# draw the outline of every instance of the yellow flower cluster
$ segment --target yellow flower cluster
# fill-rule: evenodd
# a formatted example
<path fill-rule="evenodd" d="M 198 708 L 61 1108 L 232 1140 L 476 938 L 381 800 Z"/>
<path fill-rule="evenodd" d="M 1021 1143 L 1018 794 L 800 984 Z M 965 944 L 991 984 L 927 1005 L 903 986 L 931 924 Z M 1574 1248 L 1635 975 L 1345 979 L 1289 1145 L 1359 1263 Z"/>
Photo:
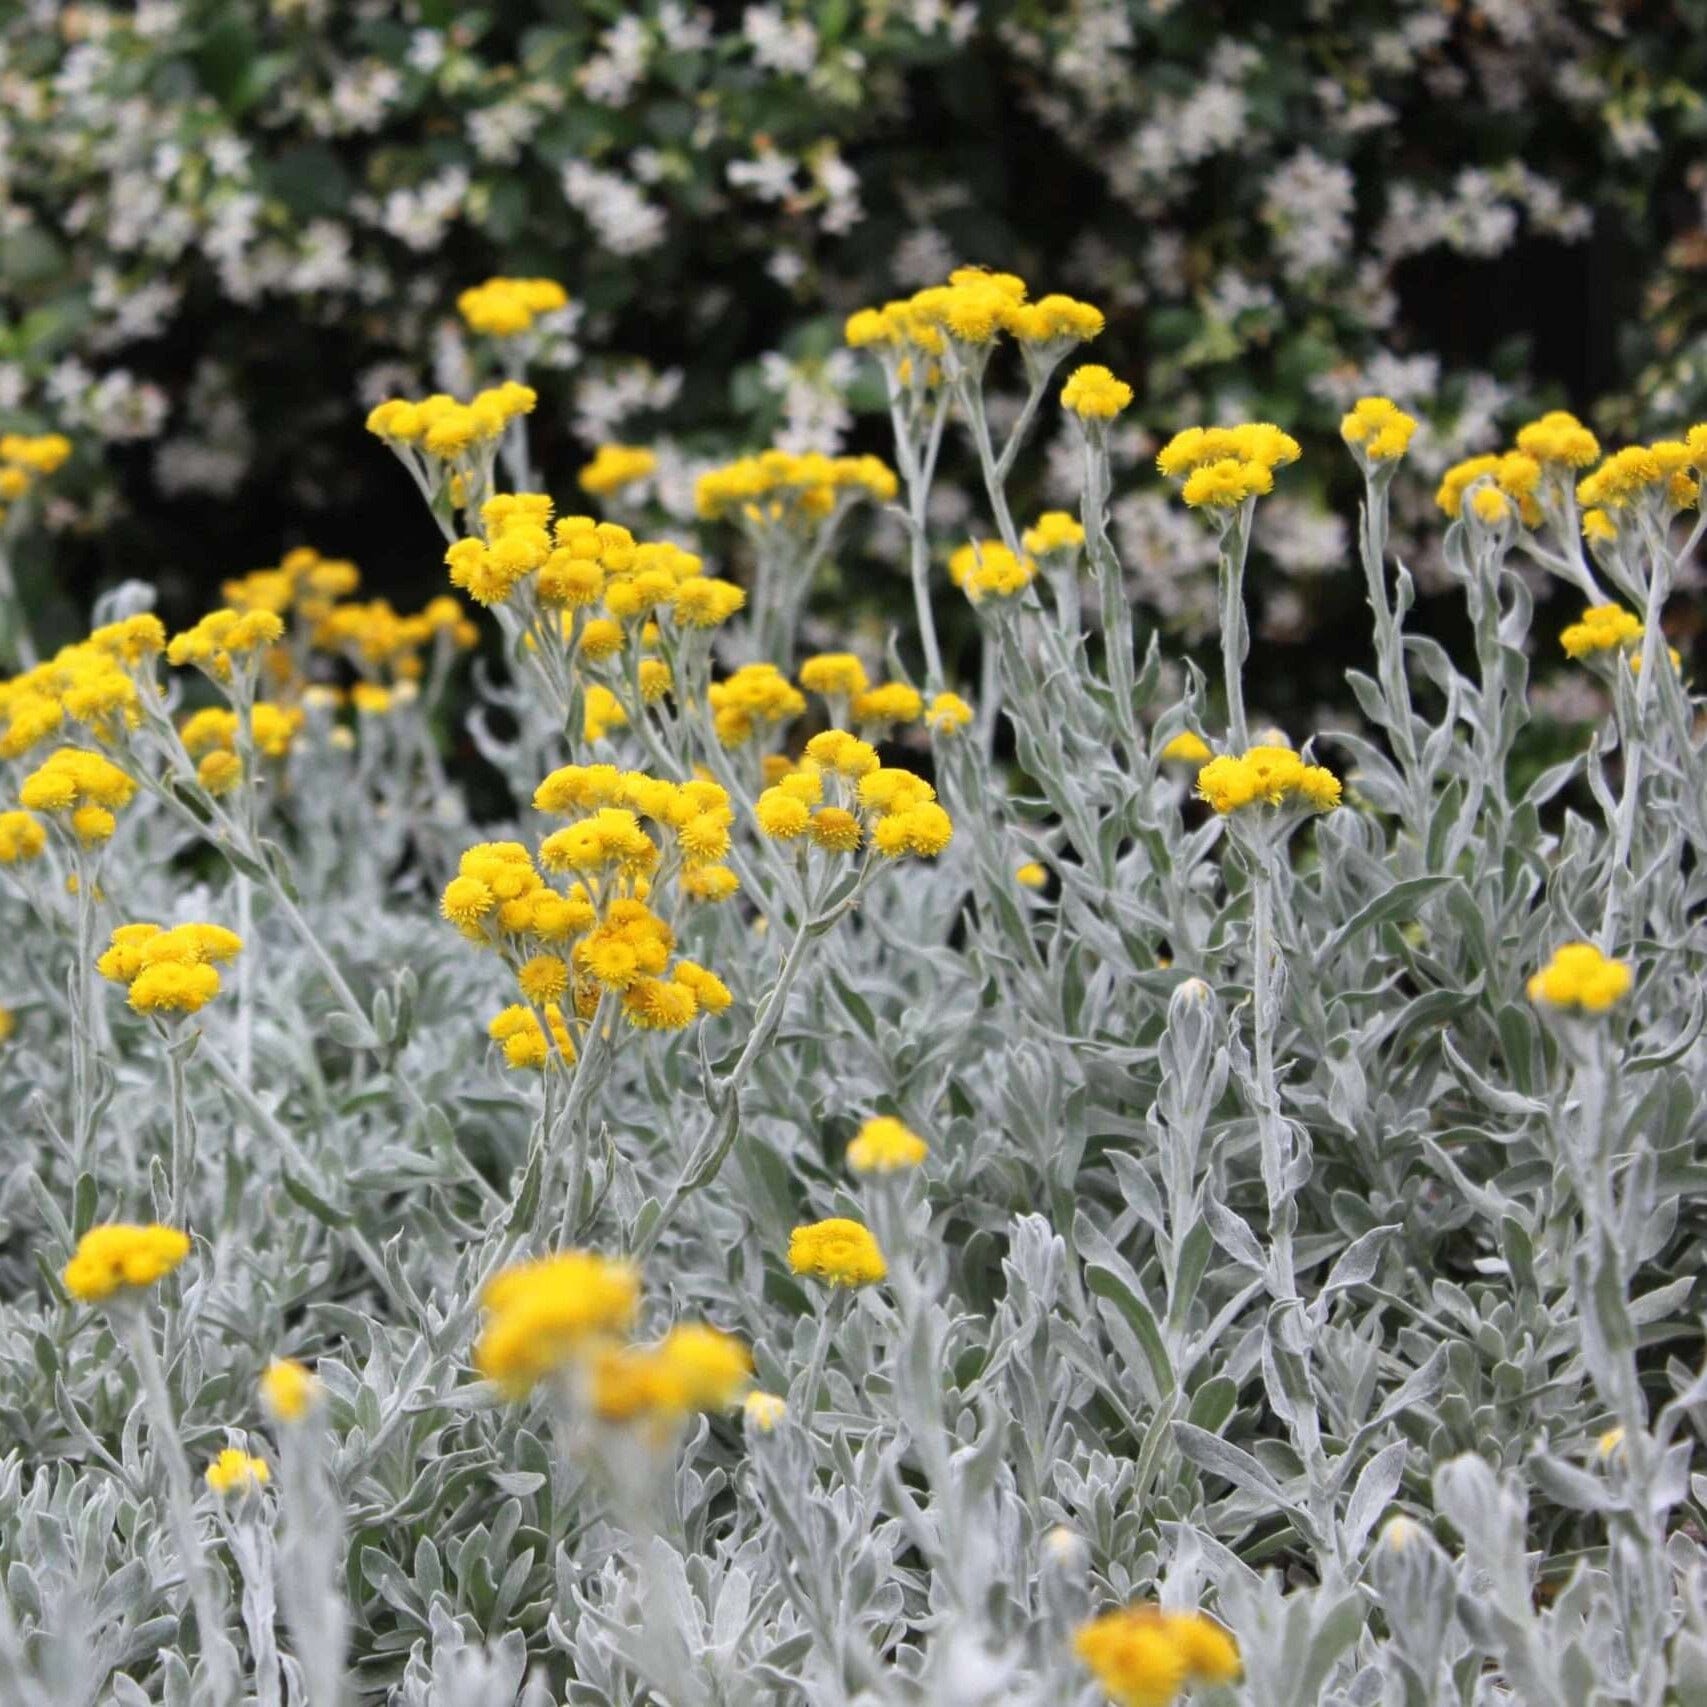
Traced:
<path fill-rule="evenodd" d="M 513 337 L 530 331 L 538 317 L 564 309 L 569 299 L 562 285 L 551 279 L 493 277 L 458 294 L 457 308 L 467 326 L 476 333 L 497 338 Z"/>
<path fill-rule="evenodd" d="M 1157 466 L 1165 477 L 1184 480 L 1182 495 L 1188 506 L 1219 509 L 1234 508 L 1273 489 L 1273 469 L 1295 462 L 1301 453 L 1297 440 L 1271 423 L 1248 423 L 1226 428 L 1190 427 L 1173 436 L 1157 456 Z"/>
<path fill-rule="evenodd" d="M 1040 514 L 1033 526 L 1024 532 L 1021 542 L 1024 550 L 1035 557 L 1080 551 L 1085 544 L 1085 531 L 1078 519 L 1066 511 L 1050 511 Z"/>
<path fill-rule="evenodd" d="M 470 650 L 478 644 L 479 631 L 460 602 L 448 594 L 432 598 L 418 613 L 401 614 L 385 599 L 335 604 L 315 614 L 306 601 L 299 607 L 312 624 L 310 640 L 317 650 L 346 657 L 360 672 L 384 670 L 399 680 L 416 680 L 425 672 L 420 654 L 442 635 L 457 649 Z"/>
<path fill-rule="evenodd" d="M 276 566 L 258 569 L 223 582 L 221 591 L 227 605 L 239 611 L 268 610 L 281 617 L 296 609 L 313 621 L 326 614 L 336 600 L 349 598 L 360 588 L 360 571 L 349 560 L 324 558 L 314 547 L 303 546 L 288 552 Z"/>
<path fill-rule="evenodd" d="M 0 433 L 0 519 L 4 519 L 6 506 L 23 499 L 39 480 L 55 473 L 71 455 L 71 442 L 61 434 L 28 435 Z"/>
<path fill-rule="evenodd" d="M 802 695 L 772 663 L 743 665 L 727 678 L 708 687 L 708 699 L 718 740 L 727 747 L 745 746 L 759 726 L 775 726 L 791 721 L 805 711 L 806 703 Z"/>
<path fill-rule="evenodd" d="M 1581 620 L 1566 627 L 1560 637 L 1562 647 L 1569 657 L 1578 660 L 1603 652 L 1626 649 L 1643 639 L 1644 627 L 1639 618 L 1617 605 L 1609 604 L 1585 608 Z"/>
<path fill-rule="evenodd" d="M 760 829 L 774 840 L 793 841 L 802 837 L 830 854 L 853 854 L 867 841 L 883 857 L 936 857 L 950 842 L 954 828 L 930 784 L 903 768 L 883 767 L 874 747 L 846 731 L 831 729 L 810 738 L 800 762 L 760 794 L 755 811 Z"/>
<path fill-rule="evenodd" d="M 621 652 L 628 643 L 623 624 L 641 624 L 655 615 L 667 615 L 683 628 L 706 629 L 725 623 L 746 601 L 743 591 L 729 582 L 704 575 L 702 559 L 669 542 L 637 543 L 627 527 L 582 516 L 552 517 L 551 499 L 542 494 L 498 494 L 480 508 L 485 538 L 464 538 L 453 543 L 445 554 L 452 582 L 487 608 L 509 602 L 525 587 L 529 598 L 548 610 L 572 614 L 602 603 L 606 615 L 585 622 L 580 641 L 581 656 L 595 663 Z M 667 666 L 654 659 L 656 690 L 647 697 L 659 697 L 670 685 Z"/>
<path fill-rule="evenodd" d="M 1004 332 L 1022 344 L 1054 354 L 1072 344 L 1096 338 L 1104 328 L 1104 315 L 1094 306 L 1061 294 L 1049 294 L 1031 304 L 1025 281 L 1012 274 L 965 266 L 952 272 L 946 285 L 928 287 L 909 298 L 858 311 L 846 321 L 845 338 L 850 347 L 909 354 L 940 355 L 948 338 L 969 346 L 989 346 Z"/>
<path fill-rule="evenodd" d="M 972 603 L 978 604 L 989 598 L 1004 600 L 1015 597 L 1025 589 L 1035 577 L 1038 566 L 1032 557 L 1018 557 L 1005 545 L 992 539 L 967 543 L 954 551 L 947 562 L 950 580 L 964 592 Z"/>
<path fill-rule="evenodd" d="M 1113 419 L 1129 406 L 1133 397 L 1132 386 L 1117 378 L 1105 365 L 1087 364 L 1076 368 L 1064 384 L 1060 396 L 1061 405 L 1084 421 L 1106 422 Z"/>
<path fill-rule="evenodd" d="M 187 1256 L 191 1244 L 185 1232 L 167 1226 L 111 1223 L 90 1227 L 82 1236 L 62 1275 L 64 1287 L 75 1298 L 86 1303 L 101 1303 L 125 1289 L 145 1289 L 172 1273 Z"/>
<path fill-rule="evenodd" d="M 1627 964 L 1611 959 L 1591 944 L 1579 942 L 1564 945 L 1556 950 L 1546 965 L 1528 980 L 1527 992 L 1532 1003 L 1559 1008 L 1574 1008 L 1597 1015 L 1609 1011 L 1630 989 L 1633 977 Z"/>
<path fill-rule="evenodd" d="M 28 671 L 0 683 L 0 759 L 17 758 L 57 733 L 67 719 L 82 723 L 96 740 L 111 743 L 137 721 L 137 686 L 129 671 L 150 661 L 166 648 L 165 632 L 157 617 L 144 613 L 98 628 L 88 639 L 62 648 L 54 657 Z"/>
<path fill-rule="evenodd" d="M 1479 481 L 1492 481 L 1491 489 L 1517 507 L 1526 526 L 1537 527 L 1543 518 L 1542 491 L 1595 461 L 1601 450 L 1596 436 L 1568 412 L 1554 411 L 1524 426 L 1517 434 L 1516 449 L 1500 455 L 1486 454 L 1466 459 L 1446 470 L 1437 493 L 1437 504 L 1450 518 L 1461 516 L 1466 493 Z M 1707 423 L 1702 423 L 1683 439 L 1628 446 L 1611 454 L 1575 485 L 1576 500 L 1584 510 L 1583 531 L 1591 540 L 1604 543 L 1616 538 L 1615 513 L 1647 497 L 1658 497 L 1675 509 L 1693 508 L 1699 501 L 1699 478 L 1707 463 Z M 1509 506 L 1479 494 L 1471 499 L 1477 514 L 1488 523 L 1503 521 Z"/>
<path fill-rule="evenodd" d="M 696 1411 L 725 1409 L 739 1401 L 751 1375 L 751 1356 L 740 1342 L 705 1324 L 679 1324 L 654 1345 L 634 1345 L 629 1339 L 639 1314 L 639 1276 L 633 1264 L 579 1249 L 506 1267 L 486 1285 L 482 1298 L 488 1318 L 473 1355 L 477 1370 L 513 1397 L 522 1396 L 540 1381 L 563 1373 L 570 1377 L 572 1395 L 605 1422 L 671 1421 Z"/>
<path fill-rule="evenodd" d="M 237 1448 L 226 1448 L 208 1465 L 205 1475 L 206 1486 L 221 1498 L 234 1493 L 242 1494 L 259 1489 L 270 1481 L 270 1468 L 265 1460 L 250 1455 Z"/>
<path fill-rule="evenodd" d="M 223 927 L 202 923 L 185 924 L 166 929 L 154 923 L 140 922 L 114 928 L 109 945 L 96 962 L 96 970 L 109 981 L 128 985 L 128 1002 L 139 1013 L 192 1013 L 201 1010 L 221 989 L 217 965 L 235 957 L 243 948 L 242 938 Z"/>
<path fill-rule="evenodd" d="M 898 1119 L 888 1116 L 876 1116 L 864 1122 L 845 1154 L 849 1168 L 860 1175 L 885 1174 L 914 1169 L 923 1163 L 929 1153 L 927 1143 Z"/>
<path fill-rule="evenodd" d="M 869 677 L 861 659 L 853 653 L 814 654 L 802 662 L 797 674 L 798 685 L 805 691 L 828 697 L 847 698 L 865 693 L 870 687 Z"/>
<path fill-rule="evenodd" d="M 416 402 L 392 398 L 377 405 L 366 418 L 367 430 L 399 451 L 416 451 L 438 463 L 465 464 L 472 454 L 494 447 L 512 421 L 532 412 L 538 402 L 535 390 L 516 381 L 507 381 L 482 391 L 465 404 L 446 394 L 435 394 Z"/>
<path fill-rule="evenodd" d="M 578 475 L 578 483 L 582 490 L 593 496 L 606 496 L 653 474 L 657 464 L 656 454 L 648 448 L 611 443 L 597 446 L 593 460 L 583 466 Z"/>
<path fill-rule="evenodd" d="M 282 640 L 284 629 L 282 619 L 270 610 L 256 609 L 240 612 L 227 607 L 207 614 L 191 628 L 173 636 L 166 650 L 168 662 L 177 667 L 195 665 L 219 683 L 230 680 L 233 659 L 247 659 Z"/>
<path fill-rule="evenodd" d="M 773 449 L 706 471 L 695 484 L 696 511 L 702 519 L 713 520 L 732 515 L 753 524 L 808 528 L 832 514 L 839 501 L 864 497 L 882 503 L 892 501 L 899 487 L 893 471 L 877 457 L 871 455 L 832 457 L 817 452 L 796 454 Z"/>
<path fill-rule="evenodd" d="M 589 1390 L 591 1409 L 606 1423 L 629 1423 L 645 1419 L 657 1424 L 672 1422 L 693 1412 L 726 1410 L 740 1400 L 753 1374 L 751 1354 L 742 1342 L 706 1324 L 690 1323 L 672 1328 L 660 1341 L 649 1345 L 610 1345 L 599 1348 L 591 1362 Z"/>
<path fill-rule="evenodd" d="M 873 1235 L 862 1223 L 848 1218 L 832 1218 L 794 1228 L 789 1239 L 788 1261 L 794 1273 L 816 1279 L 832 1287 L 854 1288 L 880 1283 L 887 1275 L 887 1263 Z"/>
<path fill-rule="evenodd" d="M 866 731 L 876 732 L 917 721 L 924 712 L 924 700 L 918 690 L 904 682 L 887 682 L 855 694 L 850 706 L 851 717 Z"/>
<path fill-rule="evenodd" d="M 1342 439 L 1372 464 L 1396 461 L 1404 456 L 1417 427 L 1417 421 L 1398 407 L 1390 398 L 1376 395 L 1360 398 L 1342 419 L 1340 427 Z"/>
<path fill-rule="evenodd" d="M 573 1250 L 508 1267 L 488 1282 L 481 1298 L 489 1317 L 474 1352 L 474 1364 L 482 1375 L 518 1395 L 601 1342 L 629 1333 L 639 1309 L 639 1275 L 631 1264 L 584 1251 Z"/>
<path fill-rule="evenodd" d="M 1228 814 L 1257 804 L 1275 807 L 1292 804 L 1323 812 L 1334 810 L 1340 803 L 1341 781 L 1323 766 L 1306 764 L 1295 750 L 1281 746 L 1259 745 L 1238 756 L 1223 755 L 1210 759 L 1198 773 L 1196 792 L 1219 813 Z"/>
<path fill-rule="evenodd" d="M 41 856 L 46 846 L 46 831 L 39 821 L 28 812 L 13 810 L 0 813 L 0 865 L 11 865 L 29 862 Z"/>
<path fill-rule="evenodd" d="M 1707 422 L 1692 430 L 1688 440 L 1659 441 L 1647 446 L 1627 446 L 1610 455 L 1577 485 L 1577 498 L 1582 507 L 1616 512 L 1650 495 L 1660 494 L 1673 509 L 1695 508 L 1700 498 L 1699 474 L 1707 465 Z"/>
<path fill-rule="evenodd" d="M 1597 437 L 1568 411 L 1554 410 L 1521 428 L 1516 436 L 1516 448 L 1541 463 L 1576 469 L 1587 467 L 1600 456 L 1600 446 Z"/>
<path fill-rule="evenodd" d="M 1075 1634 L 1074 1647 L 1079 1658 L 1119 1707 L 1165 1707 L 1190 1683 L 1228 1684 L 1238 1679 L 1242 1669 L 1237 1645 L 1226 1628 L 1200 1612 L 1171 1613 L 1154 1606 L 1136 1605 L 1106 1613 L 1082 1625 Z"/>
<path fill-rule="evenodd" d="M 75 748 L 58 748 L 24 780 L 19 790 L 19 803 L 29 812 L 64 815 L 73 833 L 86 845 L 97 845 L 110 839 L 116 828 L 115 812 L 130 803 L 137 786 L 131 777 L 103 755 Z"/>
<path fill-rule="evenodd" d="M 287 755 L 303 724 L 304 714 L 300 708 L 261 701 L 250 707 L 249 737 L 256 751 L 267 758 L 281 758 Z M 190 757 L 216 751 L 232 752 L 236 749 L 240 718 L 236 712 L 224 707 L 207 707 L 192 713 L 180 726 L 180 736 Z"/>
<path fill-rule="evenodd" d="M 542 1068 L 555 1045 L 560 1058 L 572 1060 L 577 1048 L 559 1003 L 566 998 L 576 1019 L 589 1023 L 606 991 L 618 996 L 629 1022 L 638 1029 L 681 1029 L 702 1013 L 719 1014 L 731 1005 L 732 995 L 715 973 L 687 959 L 670 962 L 675 933 L 648 905 L 654 874 L 665 859 L 683 894 L 693 899 L 723 899 L 735 889 L 734 877 L 721 862 L 729 851 L 733 808 L 717 783 L 696 779 L 678 784 L 605 765 L 563 767 L 546 778 L 534 795 L 537 811 L 578 815 L 573 823 L 548 835 L 538 847 L 539 867 L 573 879 L 563 891 L 548 882 L 521 843 L 486 843 L 467 850 L 441 899 L 441 912 L 468 940 L 495 951 L 516 976 L 523 1002 L 501 1012 L 489 1030 L 512 1068 Z M 644 815 L 665 837 L 668 855 L 640 824 Z"/>

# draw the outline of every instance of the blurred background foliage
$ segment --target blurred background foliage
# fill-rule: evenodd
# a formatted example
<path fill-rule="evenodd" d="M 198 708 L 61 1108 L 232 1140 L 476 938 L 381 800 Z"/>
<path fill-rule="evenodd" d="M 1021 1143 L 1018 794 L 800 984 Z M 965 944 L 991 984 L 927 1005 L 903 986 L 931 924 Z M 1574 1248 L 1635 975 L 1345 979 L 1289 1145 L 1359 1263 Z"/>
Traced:
<path fill-rule="evenodd" d="M 1398 495 L 1397 526 L 1425 589 L 1432 573 L 1421 535 L 1437 470 L 1463 453 L 1497 447 L 1537 406 L 1573 406 L 1607 438 L 1664 432 L 1707 413 L 1707 7 L 1703 0 L 1306 0 L 1263 7 L 1142 0 L 829 0 L 696 6 L 671 0 L 457 4 L 452 0 L 148 0 L 113 8 L 26 0 L 0 13 L 0 427 L 64 428 L 79 448 L 21 565 L 44 634 L 69 638 L 98 587 L 135 572 L 156 579 L 174 621 L 213 602 L 219 582 L 304 542 L 360 563 L 369 588 L 410 609 L 443 588 L 440 542 L 394 465 L 361 428 L 366 406 L 392 391 L 465 390 L 487 370 L 453 313 L 457 291 L 492 272 L 559 278 L 575 305 L 531 374 L 543 395 L 534 435 L 559 502 L 572 502 L 572 472 L 604 438 L 657 446 L 661 470 L 632 519 L 659 533 L 690 527 L 693 472 L 721 456 L 767 444 L 884 450 L 888 432 L 870 376 L 839 348 L 844 313 L 933 281 L 962 260 L 999 266 L 1102 304 L 1110 326 L 1093 351 L 1139 391 L 1118 455 L 1115 521 L 1142 610 L 1186 647 L 1207 633 L 1212 546 L 1194 520 L 1171 509 L 1147 460 L 1155 438 L 1196 419 L 1271 417 L 1313 442 L 1258 535 L 1256 704 L 1281 717 L 1338 697 L 1340 670 L 1363 642 L 1357 578 L 1324 573 L 1348 560 L 1356 475 L 1332 436 L 1341 408 L 1364 389 L 1390 393 L 1427 420 Z M 876 635 L 901 583 L 871 532 L 855 536 L 821 591 L 822 613 Z M 986 528 L 972 481 L 937 514 L 944 549 Z M 1036 462 L 1036 508 L 1059 498 L 1066 441 L 1047 426 Z"/>

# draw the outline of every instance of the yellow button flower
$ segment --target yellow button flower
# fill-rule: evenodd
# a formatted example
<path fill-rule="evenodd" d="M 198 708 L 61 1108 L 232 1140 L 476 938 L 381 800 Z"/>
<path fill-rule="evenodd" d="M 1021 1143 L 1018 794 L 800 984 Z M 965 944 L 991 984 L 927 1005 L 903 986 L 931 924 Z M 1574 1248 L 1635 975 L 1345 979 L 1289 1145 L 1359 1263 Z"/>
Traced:
<path fill-rule="evenodd" d="M 205 1475 L 206 1484 L 216 1494 L 222 1496 L 256 1490 L 270 1481 L 270 1468 L 266 1461 L 235 1448 L 226 1448 L 208 1465 Z"/>
<path fill-rule="evenodd" d="M 80 1239 L 74 1254 L 62 1273 L 63 1283 L 72 1296 L 86 1303 L 102 1302 L 127 1289 L 143 1290 L 175 1271 L 191 1249 L 188 1236 L 180 1230 L 158 1224 L 144 1225 L 112 1223 L 93 1226 Z"/>
<path fill-rule="evenodd" d="M 846 1218 L 832 1218 L 795 1228 L 790 1237 L 788 1256 L 793 1272 L 820 1280 L 833 1287 L 857 1287 L 880 1283 L 887 1275 L 887 1264 L 872 1234 L 862 1223 Z"/>
<path fill-rule="evenodd" d="M 898 1119 L 888 1116 L 877 1116 L 866 1121 L 848 1148 L 846 1157 L 849 1168 L 859 1174 L 885 1174 L 913 1169 L 921 1165 L 929 1154 L 926 1142 Z"/>
<path fill-rule="evenodd" d="M 1630 989 L 1634 978 L 1628 965 L 1605 956 L 1594 945 L 1580 942 L 1563 945 L 1555 951 L 1548 963 L 1528 980 L 1527 991 L 1532 1002 L 1553 1008 L 1576 1009 L 1592 1014 L 1602 1014 L 1610 1010 Z"/>

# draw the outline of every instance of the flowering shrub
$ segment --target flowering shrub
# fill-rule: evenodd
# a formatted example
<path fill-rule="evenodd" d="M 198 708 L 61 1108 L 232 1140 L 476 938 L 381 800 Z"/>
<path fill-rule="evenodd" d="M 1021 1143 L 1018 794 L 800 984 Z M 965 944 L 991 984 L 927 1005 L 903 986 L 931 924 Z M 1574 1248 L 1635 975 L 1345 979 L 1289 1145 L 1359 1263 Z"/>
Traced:
<path fill-rule="evenodd" d="M 766 452 L 706 473 L 703 530 L 739 542 L 724 576 L 688 543 L 576 511 L 535 464 L 525 370 L 481 395 L 377 403 L 373 480 L 415 490 L 445 542 L 414 614 L 363 597 L 356 567 L 306 551 L 226 584 L 224 605 L 172 635 L 135 582 L 108 597 L 89 636 L 0 683 L 0 901 L 9 943 L 0 1109 L 15 1140 L 0 1252 L 0 1675 L 8 1703 L 556 1704 L 1273 1702 L 1682 1702 L 1707 1674 L 1696 1450 L 1706 1394 L 1697 1322 L 1707 771 L 1700 699 L 1664 636 L 1672 595 L 1698 546 L 1707 425 L 1612 453 L 1557 414 L 1448 472 L 1436 496 L 1471 642 L 1463 662 L 1407 626 L 1414 584 L 1389 547 L 1415 420 L 1390 397 L 1356 399 L 1341 429 L 1364 490 L 1357 540 L 1372 633 L 1355 728 L 1275 731 L 1247 681 L 1247 554 L 1261 515 L 1310 460 L 1270 422 L 1187 427 L 1159 449 L 1157 487 L 1215 552 L 1220 681 L 1138 644 L 1124 567 L 1109 531 L 1110 445 L 1135 402 L 1129 382 L 1080 358 L 1101 313 L 970 269 L 848 322 L 893 420 L 892 461 Z M 803 601 L 852 511 L 878 502 L 896 518 L 916 620 L 884 648 L 804 649 Z M 1529 570 L 1556 576 L 1588 610 L 1563 650 L 1608 706 L 1587 747 L 1525 781 L 1516 772 L 1532 660 L 1561 646 L 1533 625 Z M 467 732 L 514 804 L 478 826 L 440 738 L 480 623 L 499 631 L 505 671 L 471 670 Z M 1034 428 L 1060 414 L 1076 440 L 1081 501 L 1021 527 L 1011 495 Z M 946 569 L 927 528 L 939 452 L 952 438 L 980 473 L 982 512 Z M 965 678 L 935 631 L 945 581 L 965 598 L 982 656 Z M 494 282 L 477 310 L 511 328 L 538 294 Z M 994 421 L 991 388 L 1018 381 L 1023 406 Z"/>

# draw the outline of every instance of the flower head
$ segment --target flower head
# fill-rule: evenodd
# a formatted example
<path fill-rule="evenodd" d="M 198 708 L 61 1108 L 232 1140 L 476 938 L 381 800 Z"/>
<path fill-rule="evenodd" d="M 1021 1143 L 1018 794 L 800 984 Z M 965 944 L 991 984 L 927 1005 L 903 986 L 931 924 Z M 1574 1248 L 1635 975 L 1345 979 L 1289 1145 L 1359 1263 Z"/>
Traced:
<path fill-rule="evenodd" d="M 872 1234 L 862 1223 L 846 1218 L 832 1218 L 793 1229 L 787 1254 L 793 1272 L 820 1280 L 833 1287 L 857 1287 L 880 1283 L 887 1275 L 887 1264 Z"/>
<path fill-rule="evenodd" d="M 1402 411 L 1389 397 L 1367 396 L 1358 400 L 1351 411 L 1343 417 L 1340 428 L 1342 439 L 1370 464 L 1393 462 L 1403 457 L 1417 428 L 1416 419 Z"/>
<path fill-rule="evenodd" d="M 263 1372 L 260 1381 L 260 1395 L 263 1408 L 274 1421 L 293 1423 L 300 1421 L 316 1407 L 323 1395 L 323 1387 L 318 1378 L 301 1363 L 292 1359 L 274 1359 Z"/>
<path fill-rule="evenodd" d="M 1113 419 L 1129 406 L 1133 398 L 1132 386 L 1118 379 L 1107 367 L 1097 364 L 1086 364 L 1075 369 L 1061 389 L 1062 406 L 1084 421 L 1106 422 Z"/>
<path fill-rule="evenodd" d="M 206 1485 L 217 1495 L 223 1496 L 257 1490 L 270 1481 L 270 1467 L 264 1459 L 252 1456 L 236 1448 L 226 1448 L 209 1464 L 205 1473 Z"/>
<path fill-rule="evenodd" d="M 850 1169 L 859 1174 L 885 1174 L 913 1169 L 921 1165 L 928 1155 L 927 1143 L 898 1119 L 888 1116 L 877 1116 L 866 1121 L 848 1147 L 846 1159 Z"/>
<path fill-rule="evenodd" d="M 1239 1678 L 1241 1667 L 1237 1646 L 1225 1628 L 1201 1613 L 1172 1613 L 1153 1606 L 1132 1606 L 1101 1615 L 1080 1626 L 1073 1639 L 1076 1654 L 1120 1707 L 1164 1707 L 1190 1682 L 1228 1683 Z"/>
<path fill-rule="evenodd" d="M 1628 965 L 1609 958 L 1591 943 L 1575 942 L 1558 947 L 1546 965 L 1531 977 L 1526 988 L 1532 1003 L 1558 1009 L 1572 1009 L 1595 1015 L 1607 1013 L 1630 989 L 1634 978 Z"/>
<path fill-rule="evenodd" d="M 121 1291 L 146 1289 L 174 1271 L 189 1253 L 190 1241 L 183 1231 L 158 1224 L 146 1225 L 110 1223 L 91 1227 L 79 1241 L 75 1253 L 61 1275 L 68 1293 L 86 1303 L 103 1302 Z"/>
<path fill-rule="evenodd" d="M 482 1299 L 488 1319 L 473 1356 L 479 1373 L 511 1392 L 520 1394 L 600 1341 L 626 1332 L 633 1324 L 639 1305 L 639 1276 L 630 1264 L 586 1251 L 574 1250 L 506 1267 L 487 1284 Z"/>

